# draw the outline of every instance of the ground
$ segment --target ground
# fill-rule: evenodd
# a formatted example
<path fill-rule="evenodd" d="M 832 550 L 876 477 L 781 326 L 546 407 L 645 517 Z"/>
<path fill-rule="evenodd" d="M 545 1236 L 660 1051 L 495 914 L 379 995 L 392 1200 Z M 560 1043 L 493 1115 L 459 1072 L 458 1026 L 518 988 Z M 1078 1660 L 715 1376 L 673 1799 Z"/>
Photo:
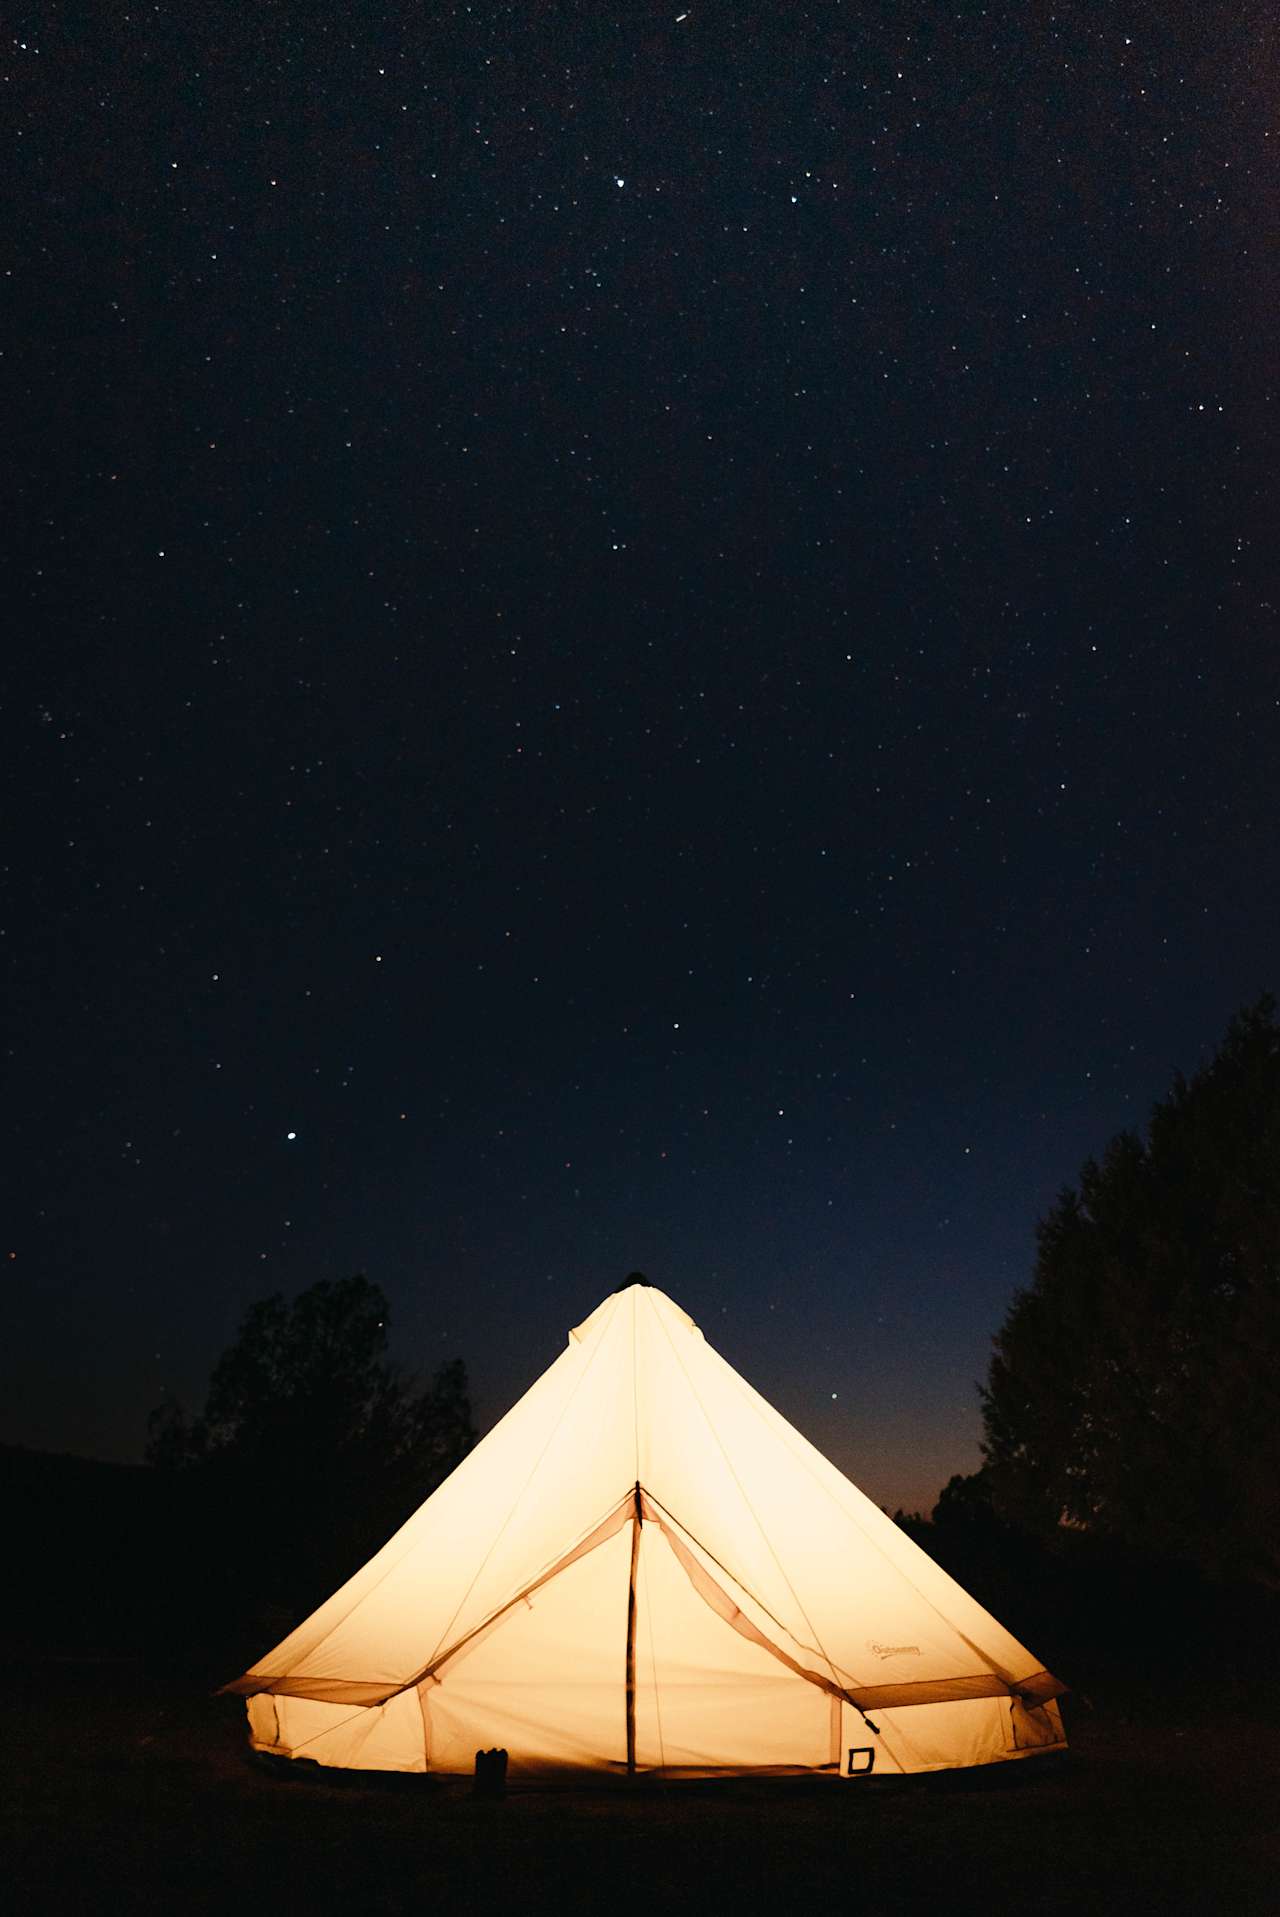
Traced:
<path fill-rule="evenodd" d="M 627 1788 L 519 1789 L 498 1804 L 475 1800 L 467 1783 L 272 1772 L 248 1753 L 239 1701 L 211 1697 L 203 1684 L 132 1661 L 31 1661 L 7 1671 L 4 1814 L 10 1907 L 20 1912 L 336 1910 L 364 1913 L 583 1911 L 784 1911 L 813 1905 L 862 1911 L 1231 1912 L 1273 1911 L 1280 1874 L 1280 1733 L 1259 1714 L 1182 1724 L 1076 1710 L 1068 1759 L 1032 1760 L 968 1776 L 863 1785 L 809 1779 Z"/>

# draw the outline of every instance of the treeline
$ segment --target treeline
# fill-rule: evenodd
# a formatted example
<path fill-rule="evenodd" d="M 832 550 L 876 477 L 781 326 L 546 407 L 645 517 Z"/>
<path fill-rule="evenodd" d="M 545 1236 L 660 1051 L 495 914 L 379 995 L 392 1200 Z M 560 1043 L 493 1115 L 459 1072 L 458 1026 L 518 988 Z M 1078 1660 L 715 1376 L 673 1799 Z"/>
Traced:
<path fill-rule="evenodd" d="M 1076 1683 L 1144 1682 L 1207 1695 L 1218 1682 L 1251 1694 L 1276 1685 L 1261 1650 L 1280 1623 L 1280 1036 L 1274 1000 L 1264 997 L 1235 1016 L 1214 1056 L 1189 1079 L 1179 1074 L 1142 1133 L 1122 1132 L 1040 1221 L 1032 1282 L 1017 1293 L 996 1336 L 982 1399 L 985 1461 L 978 1473 L 949 1482 L 928 1520 L 900 1515 L 900 1522 L 974 1594 Z"/>
<path fill-rule="evenodd" d="M 200 1562 L 222 1588 L 225 1616 L 241 1616 L 249 1603 L 262 1623 L 288 1629 L 363 1565 L 458 1464 L 475 1441 L 465 1364 L 458 1358 L 441 1366 L 425 1387 L 387 1358 L 389 1306 L 381 1287 L 360 1275 L 312 1285 L 290 1301 L 276 1294 L 250 1306 L 235 1340 L 213 1367 L 204 1410 L 194 1418 L 170 1400 L 149 1418 L 147 1462 L 196 1517 Z M 228 1591 L 231 1566 L 239 1598 Z M 181 1535 L 191 1538 L 190 1514 Z"/>
<path fill-rule="evenodd" d="M 465 1367 L 459 1359 L 443 1365 L 424 1387 L 387 1359 L 388 1304 L 379 1287 L 357 1276 L 313 1285 L 290 1302 L 276 1295 L 251 1306 L 235 1340 L 213 1368 L 204 1410 L 195 1416 L 169 1401 L 150 1416 L 146 1465 L 129 1467 L 0 1447 L 0 1483 L 13 1535 L 22 1539 L 21 1574 L 5 1582 L 0 1611 L 10 1644 L 48 1654 L 141 1654 L 179 1661 L 225 1679 L 287 1631 L 365 1562 L 451 1471 L 475 1441 Z"/>
<path fill-rule="evenodd" d="M 1043 1538 L 1068 1525 L 1156 1556 L 1181 1558 L 1213 1577 L 1252 1580 L 1280 1591 L 1280 1033 L 1270 997 L 1236 1016 L 1212 1060 L 1155 1106 L 1145 1136 L 1122 1132 L 1041 1220 L 1033 1282 L 1017 1295 L 997 1336 L 983 1400 L 986 1460 L 981 1491 L 1004 1520 Z"/>

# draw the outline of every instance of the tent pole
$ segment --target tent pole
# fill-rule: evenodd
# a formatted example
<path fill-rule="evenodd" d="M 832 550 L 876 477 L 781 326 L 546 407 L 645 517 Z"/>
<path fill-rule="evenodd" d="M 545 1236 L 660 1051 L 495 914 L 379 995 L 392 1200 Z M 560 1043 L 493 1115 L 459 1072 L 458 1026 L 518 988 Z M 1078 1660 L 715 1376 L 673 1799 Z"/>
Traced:
<path fill-rule="evenodd" d="M 634 1776 L 636 1768 L 635 1678 L 636 1579 L 642 1518 L 640 1485 L 637 1481 L 634 1487 L 634 1502 L 628 1600 L 625 1679 L 626 1693 L 626 1768 L 628 1776 Z"/>

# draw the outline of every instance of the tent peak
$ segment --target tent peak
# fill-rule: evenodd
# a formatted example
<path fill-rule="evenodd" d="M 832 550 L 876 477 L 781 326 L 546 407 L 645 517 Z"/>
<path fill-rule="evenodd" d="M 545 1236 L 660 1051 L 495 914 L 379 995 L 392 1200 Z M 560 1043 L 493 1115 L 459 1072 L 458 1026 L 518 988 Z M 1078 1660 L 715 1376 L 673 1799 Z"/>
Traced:
<path fill-rule="evenodd" d="M 580 1344 L 607 1331 L 613 1324 L 632 1326 L 638 1312 L 647 1320 L 654 1313 L 661 1320 L 681 1325 L 696 1336 L 702 1335 L 688 1314 L 656 1285 L 637 1272 L 629 1275 L 627 1282 L 605 1295 L 599 1305 L 584 1320 L 569 1330 L 569 1344 Z M 617 1301 L 639 1290 L 644 1290 L 648 1296 L 643 1302 L 636 1300 L 634 1312 L 624 1312 Z"/>

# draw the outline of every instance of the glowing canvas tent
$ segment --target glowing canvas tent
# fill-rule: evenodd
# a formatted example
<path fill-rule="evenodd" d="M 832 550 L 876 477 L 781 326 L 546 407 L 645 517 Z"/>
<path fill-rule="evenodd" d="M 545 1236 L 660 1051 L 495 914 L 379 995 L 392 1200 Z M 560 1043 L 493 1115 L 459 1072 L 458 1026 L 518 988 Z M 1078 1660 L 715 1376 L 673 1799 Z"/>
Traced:
<path fill-rule="evenodd" d="M 245 1695 L 256 1749 L 350 1768 L 470 1772 L 477 1747 L 505 1746 L 513 1775 L 556 1769 L 679 1774 L 773 1770 L 906 1772 L 987 1763 L 1063 1746 L 1056 1696 L 1065 1688 L 712 1350 L 691 1320 L 663 1293 L 638 1279 L 606 1299 L 570 1336 L 566 1350 L 379 1553 L 229 1690 Z"/>

